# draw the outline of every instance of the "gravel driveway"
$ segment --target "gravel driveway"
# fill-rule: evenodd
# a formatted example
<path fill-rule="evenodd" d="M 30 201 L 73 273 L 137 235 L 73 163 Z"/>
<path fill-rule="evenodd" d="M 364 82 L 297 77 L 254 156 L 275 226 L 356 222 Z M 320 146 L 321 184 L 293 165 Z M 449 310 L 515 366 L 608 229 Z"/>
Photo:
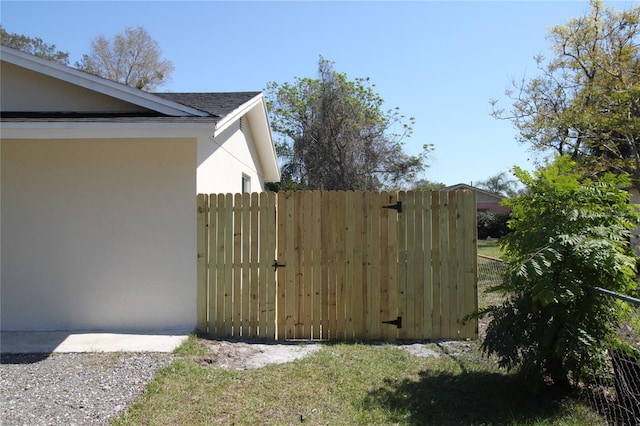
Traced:
<path fill-rule="evenodd" d="M 126 408 L 128 404 L 140 395 L 157 370 L 165 366 L 173 359 L 173 355 L 164 353 L 57 353 L 50 355 L 24 354 L 18 355 L 2 355 L 0 369 L 0 422 L 3 426 L 18 425 L 103 425 Z"/>

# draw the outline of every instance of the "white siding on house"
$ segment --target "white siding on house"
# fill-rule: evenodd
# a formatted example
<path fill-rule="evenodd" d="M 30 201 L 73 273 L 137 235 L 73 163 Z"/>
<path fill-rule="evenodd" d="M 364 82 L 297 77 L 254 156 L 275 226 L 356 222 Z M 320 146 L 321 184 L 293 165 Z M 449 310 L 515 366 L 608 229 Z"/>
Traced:
<path fill-rule="evenodd" d="M 235 122 L 214 139 L 202 140 L 198 142 L 197 193 L 241 193 L 243 174 L 250 179 L 252 192 L 260 192 L 264 190 L 263 172 L 259 167 L 259 163 L 250 130 L 243 119 L 241 127 L 239 120 Z"/>
<path fill-rule="evenodd" d="M 13 140 L 3 139 L 0 147 L 2 207 L 0 245 L 12 249 L 1 252 L 1 324 L 3 330 L 189 330 L 194 328 L 196 311 L 195 177 L 196 139 L 139 139 Z"/>

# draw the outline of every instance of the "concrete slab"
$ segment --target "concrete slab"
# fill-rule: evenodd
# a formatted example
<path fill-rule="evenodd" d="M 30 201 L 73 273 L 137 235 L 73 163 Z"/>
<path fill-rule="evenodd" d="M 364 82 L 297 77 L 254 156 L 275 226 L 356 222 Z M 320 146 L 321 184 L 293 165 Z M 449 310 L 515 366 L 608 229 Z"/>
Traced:
<path fill-rule="evenodd" d="M 156 334 L 110 333 L 60 332 L 32 332 L 0 332 L 0 353 L 42 353 L 99 352 L 171 352 L 180 345 L 189 337 L 185 334 Z"/>

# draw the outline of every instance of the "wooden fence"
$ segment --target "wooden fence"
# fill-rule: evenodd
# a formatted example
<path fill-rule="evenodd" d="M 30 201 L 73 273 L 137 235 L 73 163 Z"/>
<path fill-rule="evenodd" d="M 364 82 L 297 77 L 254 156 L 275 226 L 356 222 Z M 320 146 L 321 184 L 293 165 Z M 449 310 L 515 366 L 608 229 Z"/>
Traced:
<path fill-rule="evenodd" d="M 262 337 L 284 339 L 363 339 L 477 338 L 477 321 L 463 321 L 477 306 L 476 263 L 476 217 L 475 194 L 471 191 L 462 190 L 446 192 L 297 192 L 240 194 L 198 195 L 198 332 L 217 337 Z"/>

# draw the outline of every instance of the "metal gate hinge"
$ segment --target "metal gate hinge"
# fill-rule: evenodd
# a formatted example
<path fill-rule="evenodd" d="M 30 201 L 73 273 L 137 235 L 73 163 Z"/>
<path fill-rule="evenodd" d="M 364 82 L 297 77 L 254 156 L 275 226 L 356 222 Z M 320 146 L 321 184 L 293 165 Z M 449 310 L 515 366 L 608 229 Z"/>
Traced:
<path fill-rule="evenodd" d="M 383 208 L 388 209 L 393 209 L 397 210 L 398 214 L 402 212 L 402 201 L 397 201 L 395 204 L 383 206 Z"/>
<path fill-rule="evenodd" d="M 383 324 L 397 325 L 395 326 L 399 329 L 402 328 L 402 318 L 403 317 L 399 316 L 394 320 L 386 321 L 382 321 Z"/>

